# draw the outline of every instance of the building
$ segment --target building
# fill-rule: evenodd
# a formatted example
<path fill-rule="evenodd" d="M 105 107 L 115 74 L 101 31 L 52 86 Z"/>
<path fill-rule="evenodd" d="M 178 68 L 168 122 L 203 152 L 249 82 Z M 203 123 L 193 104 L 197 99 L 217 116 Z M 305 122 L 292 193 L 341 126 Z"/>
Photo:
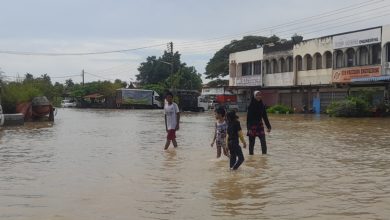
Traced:
<path fill-rule="evenodd" d="M 262 88 L 263 92 L 263 100 L 267 105 L 284 104 L 298 111 L 311 108 L 322 113 L 332 101 L 343 99 L 349 94 L 364 88 L 369 88 L 375 91 L 375 101 L 379 102 L 389 96 L 390 72 L 390 25 L 387 25 L 306 40 L 300 42 L 288 41 L 282 42 L 272 45 L 266 45 L 262 48 L 233 53 L 229 56 L 229 85 L 228 89 L 238 95 L 240 103 L 247 105 L 253 90 Z"/>

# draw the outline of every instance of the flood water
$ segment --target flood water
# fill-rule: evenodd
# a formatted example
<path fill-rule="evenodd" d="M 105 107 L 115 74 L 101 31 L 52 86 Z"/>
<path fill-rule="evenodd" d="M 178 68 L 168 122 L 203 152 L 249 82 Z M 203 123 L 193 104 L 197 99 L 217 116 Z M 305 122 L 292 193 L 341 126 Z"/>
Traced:
<path fill-rule="evenodd" d="M 213 135 L 214 118 L 212 113 L 183 113 L 180 131 L 177 132 L 179 148 L 162 151 L 166 135 L 162 110 L 97 110 L 59 109 L 54 123 L 29 123 L 22 127 L 0 128 L 0 219 L 19 220 L 52 219 L 56 220 L 71 219 L 95 220 L 108 219 L 291 219 L 390 219 L 390 119 L 377 118 L 363 119 L 346 119 L 299 115 L 276 115 L 269 117 L 274 130 L 267 137 L 269 155 L 262 156 L 257 139 L 254 156 L 248 156 L 248 150 L 244 150 L 245 161 L 238 171 L 229 171 L 227 158 L 216 159 L 216 149 L 209 146 Z M 245 129 L 245 114 L 240 114 L 241 125 Z"/>

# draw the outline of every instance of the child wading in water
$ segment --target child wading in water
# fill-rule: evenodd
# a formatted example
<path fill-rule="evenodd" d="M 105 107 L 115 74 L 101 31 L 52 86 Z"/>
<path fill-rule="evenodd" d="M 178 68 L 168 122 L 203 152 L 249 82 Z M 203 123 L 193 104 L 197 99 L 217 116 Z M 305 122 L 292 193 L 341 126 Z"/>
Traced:
<path fill-rule="evenodd" d="M 165 122 L 167 134 L 167 138 L 164 150 L 167 150 L 172 140 L 173 145 L 176 149 L 177 145 L 176 138 L 176 131 L 179 130 L 180 114 L 179 109 L 177 104 L 173 102 L 173 94 L 169 91 L 166 95 L 166 101 L 167 101 L 164 107 L 165 115 Z"/>
<path fill-rule="evenodd" d="M 243 144 L 243 147 L 246 148 L 246 143 L 243 135 L 238 117 L 235 112 L 236 111 L 230 111 L 227 115 L 227 120 L 228 124 L 227 133 L 228 145 L 230 153 L 230 169 L 234 170 L 238 169 L 240 165 L 244 162 L 244 158 L 241 147 L 239 145 L 239 138 Z"/>
<path fill-rule="evenodd" d="M 211 144 L 212 148 L 214 144 L 216 141 L 217 153 L 217 158 L 220 158 L 222 149 L 225 156 L 229 157 L 229 155 L 226 143 L 227 125 L 226 121 L 225 120 L 225 116 L 226 112 L 224 108 L 217 108 L 215 111 L 215 117 L 217 121 L 216 120 L 215 127 L 215 131 L 213 140 Z"/>

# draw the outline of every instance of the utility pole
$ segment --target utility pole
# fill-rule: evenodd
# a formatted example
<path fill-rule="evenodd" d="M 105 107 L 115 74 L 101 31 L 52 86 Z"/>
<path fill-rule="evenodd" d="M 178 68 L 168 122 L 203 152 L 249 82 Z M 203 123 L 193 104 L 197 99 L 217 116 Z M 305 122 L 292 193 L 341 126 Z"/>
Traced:
<path fill-rule="evenodd" d="M 84 79 L 85 73 L 83 68 L 82 73 L 82 84 L 84 87 Z"/>
<path fill-rule="evenodd" d="M 168 45 L 168 52 L 172 53 L 171 54 L 171 91 L 173 88 L 173 78 L 172 78 L 174 74 L 174 59 L 173 46 L 173 42 L 169 42 Z"/>

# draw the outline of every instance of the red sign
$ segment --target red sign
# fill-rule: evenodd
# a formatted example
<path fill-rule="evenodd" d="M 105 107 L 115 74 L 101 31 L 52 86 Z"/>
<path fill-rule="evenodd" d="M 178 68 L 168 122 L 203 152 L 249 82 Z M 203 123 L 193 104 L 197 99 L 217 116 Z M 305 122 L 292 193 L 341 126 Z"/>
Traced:
<path fill-rule="evenodd" d="M 366 66 L 362 67 L 357 67 L 345 68 L 333 70 L 332 77 L 332 82 L 335 83 L 346 83 L 351 82 L 351 79 L 356 78 L 376 77 L 381 75 L 381 66 Z"/>

